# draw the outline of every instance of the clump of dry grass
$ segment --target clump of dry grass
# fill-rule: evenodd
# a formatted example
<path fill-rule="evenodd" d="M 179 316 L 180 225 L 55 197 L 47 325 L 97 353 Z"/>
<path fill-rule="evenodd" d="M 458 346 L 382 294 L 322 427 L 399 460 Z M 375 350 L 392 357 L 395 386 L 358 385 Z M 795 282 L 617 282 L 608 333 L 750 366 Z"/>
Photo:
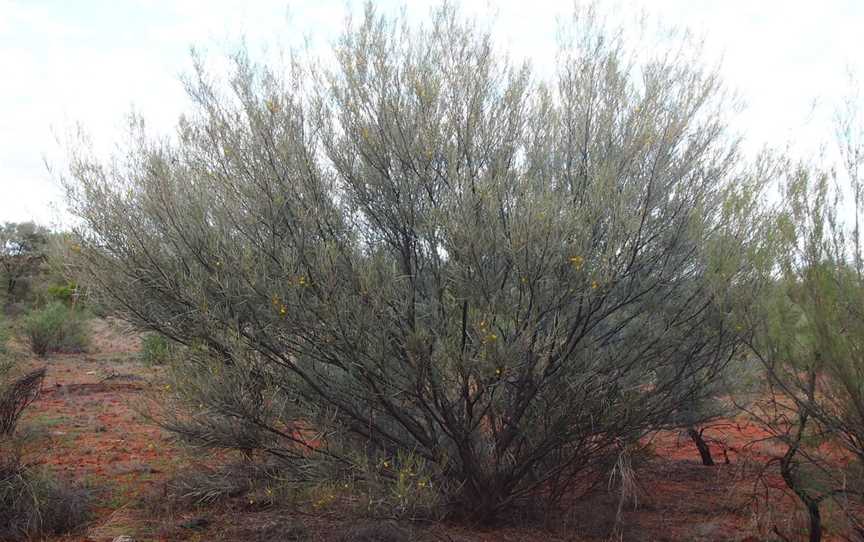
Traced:
<path fill-rule="evenodd" d="M 54 478 L 45 470 L 22 464 L 14 458 L 1 459 L 0 470 L 0 540 L 21 540 L 46 535 L 69 533 L 80 527 L 89 518 L 88 503 L 91 495 L 85 487 L 69 483 Z"/>
<path fill-rule="evenodd" d="M 381 522 L 365 525 L 351 530 L 338 539 L 341 542 L 407 542 L 413 539 L 409 532 L 402 528 L 391 522 Z"/>
<path fill-rule="evenodd" d="M 0 371 L 0 540 L 20 540 L 48 534 L 60 534 L 72 531 L 81 526 L 88 517 L 89 492 L 84 487 L 53 478 L 47 471 L 25 463 L 23 459 L 28 437 L 16 430 L 22 412 L 38 397 L 45 374 L 45 368 L 35 370 L 16 378 L 10 378 L 12 363 L 5 363 Z"/>

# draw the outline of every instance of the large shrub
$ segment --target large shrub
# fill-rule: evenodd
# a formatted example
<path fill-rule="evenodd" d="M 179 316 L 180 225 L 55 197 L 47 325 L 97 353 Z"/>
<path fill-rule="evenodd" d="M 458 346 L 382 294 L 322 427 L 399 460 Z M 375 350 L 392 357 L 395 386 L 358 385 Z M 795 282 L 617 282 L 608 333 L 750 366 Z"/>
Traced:
<path fill-rule="evenodd" d="M 83 314 L 73 308 L 68 307 L 61 302 L 55 301 L 42 308 L 32 310 L 23 320 L 22 325 L 23 332 L 33 353 L 41 357 L 46 356 L 50 353 L 70 353 L 83 351 L 86 347 L 88 342 L 87 335 L 86 320 Z"/>
<path fill-rule="evenodd" d="M 291 63 L 284 76 L 237 53 L 229 85 L 221 85 L 200 66 L 186 86 L 197 108 L 181 120 L 177 142 L 138 137 L 125 162 L 104 165 L 79 153 L 73 158 L 68 183 L 71 206 L 82 222 L 77 280 L 129 321 L 189 346 L 179 366 L 178 403 L 192 408 L 167 423 L 196 444 L 265 451 L 296 467 L 297 477 L 340 476 L 400 481 L 399 457 L 412 457 L 423 477 L 456 510 L 486 521 L 525 498 L 558 497 L 575 486 L 584 487 L 621 460 L 648 431 L 676 424 L 674 413 L 696 400 L 736 353 L 739 337 L 726 321 L 723 302 L 730 284 L 746 284 L 741 258 L 751 182 L 720 112 L 725 104 L 721 84 L 679 45 L 650 57 L 598 23 L 593 12 L 580 13 L 560 54 L 556 76 L 547 81 L 496 53 L 492 38 L 445 6 L 422 28 L 380 17 L 372 10 L 337 43 L 333 70 Z"/>

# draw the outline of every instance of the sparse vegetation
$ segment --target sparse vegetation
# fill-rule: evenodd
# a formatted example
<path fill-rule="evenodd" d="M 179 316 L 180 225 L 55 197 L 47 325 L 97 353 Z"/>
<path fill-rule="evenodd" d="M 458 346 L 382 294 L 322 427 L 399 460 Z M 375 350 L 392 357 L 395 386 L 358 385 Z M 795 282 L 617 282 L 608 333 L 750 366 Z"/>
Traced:
<path fill-rule="evenodd" d="M 150 333 L 143 335 L 141 342 L 141 357 L 144 362 L 149 365 L 162 365 L 169 361 L 174 350 L 172 346 L 169 342 L 163 335 L 156 333 Z"/>
<path fill-rule="evenodd" d="M 44 469 L 24 462 L 23 457 L 29 438 L 18 430 L 18 424 L 21 414 L 38 397 L 46 369 L 38 369 L 15 378 L 12 364 L 8 363 L 0 369 L 0 540 L 23 540 L 51 534 L 63 534 L 78 528 L 88 517 L 88 493 L 83 488 L 60 481 Z"/>
<path fill-rule="evenodd" d="M 781 232 L 776 261 L 779 277 L 766 292 L 758 310 L 750 315 L 753 332 L 752 350 L 765 367 L 770 386 L 768 395 L 751 414 L 783 445 L 785 452 L 776 459 L 786 486 L 806 508 L 809 520 L 809 541 L 821 541 L 824 528 L 823 515 L 826 505 L 837 507 L 845 514 L 852 532 L 864 538 L 864 476 L 864 313 L 864 263 L 860 255 L 861 242 L 857 219 L 864 208 L 864 204 L 856 194 L 854 200 L 855 226 L 850 231 L 839 218 L 838 185 L 828 172 L 803 166 L 791 171 L 784 188 L 784 213 L 779 216 L 777 230 Z M 852 194 L 860 192 L 856 171 L 848 171 Z M 862 137 L 857 156 L 864 160 L 864 141 Z M 767 269 L 765 273 L 776 274 L 775 269 Z"/>

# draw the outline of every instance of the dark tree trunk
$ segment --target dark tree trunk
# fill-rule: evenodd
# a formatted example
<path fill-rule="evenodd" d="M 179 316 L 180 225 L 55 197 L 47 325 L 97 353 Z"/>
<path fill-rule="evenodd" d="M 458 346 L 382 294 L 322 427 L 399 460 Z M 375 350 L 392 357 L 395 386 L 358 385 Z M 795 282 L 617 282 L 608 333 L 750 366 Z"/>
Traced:
<path fill-rule="evenodd" d="M 808 511 L 810 526 L 810 533 L 809 542 L 820 542 L 822 533 L 820 508 L 818 502 L 812 502 L 808 504 Z"/>
<path fill-rule="evenodd" d="M 801 486 L 800 481 L 796 472 L 796 465 L 793 458 L 798 449 L 796 443 L 795 447 L 790 448 L 781 460 L 780 467 L 782 477 L 788 488 L 793 491 L 796 495 L 807 508 L 809 519 L 809 542 L 820 542 L 822 535 L 821 517 L 820 508 L 820 500 L 812 495 Z"/>
<path fill-rule="evenodd" d="M 694 443 L 698 450 L 701 457 L 702 463 L 705 466 L 714 466 L 715 464 L 709 447 L 702 436 L 702 432 L 693 427 L 688 428 L 688 435 Z"/>
<path fill-rule="evenodd" d="M 822 536 L 821 515 L 820 510 L 821 498 L 811 494 L 801 482 L 798 472 L 799 465 L 794 458 L 800 449 L 802 437 L 805 433 L 805 429 L 809 419 L 809 411 L 805 408 L 800 413 L 794 438 L 789 442 L 789 448 L 781 459 L 780 464 L 781 475 L 788 488 L 794 492 L 807 509 L 809 518 L 809 542 L 820 542 Z M 817 381 L 815 370 L 810 370 L 808 385 L 806 389 L 807 398 L 812 404 L 814 400 Z M 817 362 L 819 355 L 817 350 Z M 820 365 L 816 362 L 815 366 Z"/>

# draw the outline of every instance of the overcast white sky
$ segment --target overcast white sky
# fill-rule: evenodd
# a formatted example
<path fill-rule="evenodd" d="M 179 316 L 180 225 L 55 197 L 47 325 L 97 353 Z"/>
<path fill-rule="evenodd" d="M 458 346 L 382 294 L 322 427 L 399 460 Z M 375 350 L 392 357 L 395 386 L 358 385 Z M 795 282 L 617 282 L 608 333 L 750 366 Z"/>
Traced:
<path fill-rule="evenodd" d="M 63 201 L 42 159 L 59 160 L 55 136 L 80 121 L 100 147 L 108 147 L 120 137 L 124 117 L 134 106 L 155 130 L 169 130 L 186 103 L 177 77 L 189 68 L 189 46 L 200 45 L 217 54 L 225 42 L 245 35 L 253 51 L 266 42 L 299 43 L 305 35 L 324 48 L 341 30 L 347 10 L 360 11 L 362 0 L 0 0 L 0 222 L 30 220 L 50 224 L 56 220 Z M 748 104 L 739 124 L 751 146 L 792 144 L 808 152 L 831 138 L 830 109 L 847 91 L 846 74 L 848 66 L 864 78 L 864 0 L 599 0 L 600 5 L 616 6 L 612 13 L 625 14 L 641 9 L 667 23 L 687 26 L 706 37 L 710 55 L 722 56 L 725 79 Z M 535 57 L 541 63 L 553 55 L 556 17 L 568 14 L 574 4 L 569 0 L 462 0 L 467 13 L 498 13 L 494 27 L 500 42 L 514 54 Z M 386 1 L 375 2 L 391 12 L 404 5 L 412 17 L 422 18 L 438 0 Z"/>

